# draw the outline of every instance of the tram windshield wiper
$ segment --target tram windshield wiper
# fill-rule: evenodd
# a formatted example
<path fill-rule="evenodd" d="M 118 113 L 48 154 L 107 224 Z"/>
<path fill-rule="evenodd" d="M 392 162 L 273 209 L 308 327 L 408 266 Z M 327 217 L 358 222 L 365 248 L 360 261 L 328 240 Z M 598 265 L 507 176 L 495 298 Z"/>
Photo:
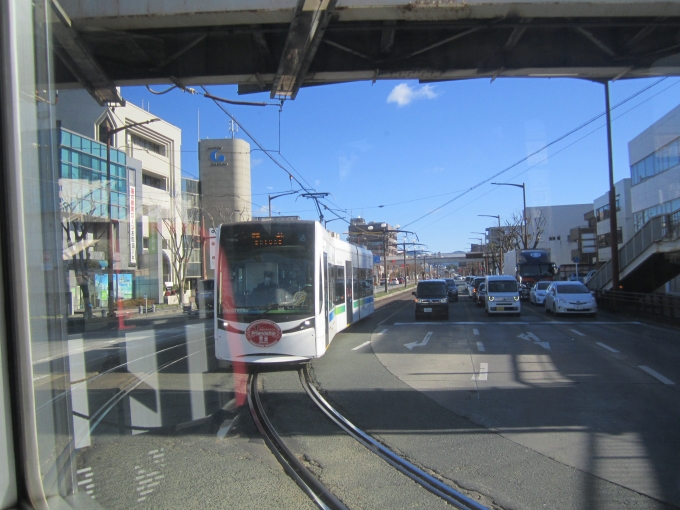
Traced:
<path fill-rule="evenodd" d="M 258 315 L 254 320 L 258 320 L 259 319 L 268 313 L 272 310 L 280 308 L 279 307 L 279 303 L 271 303 L 267 305 L 266 306 L 263 312 Z"/>

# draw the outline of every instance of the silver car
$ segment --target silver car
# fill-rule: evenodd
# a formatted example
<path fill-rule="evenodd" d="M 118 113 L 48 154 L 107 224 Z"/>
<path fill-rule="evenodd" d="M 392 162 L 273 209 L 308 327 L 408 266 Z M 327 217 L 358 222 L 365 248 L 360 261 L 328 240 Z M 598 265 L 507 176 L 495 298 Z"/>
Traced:
<path fill-rule="evenodd" d="M 548 281 L 539 281 L 531 288 L 529 300 L 531 304 L 540 305 L 544 304 L 547 289 L 552 282 Z"/>
<path fill-rule="evenodd" d="M 587 287 L 583 283 L 577 282 L 564 281 L 560 282 L 552 282 L 546 291 L 545 304 L 545 311 L 554 313 L 555 316 L 562 314 L 587 314 L 595 316 L 597 309 L 597 304 L 595 298 Z"/>

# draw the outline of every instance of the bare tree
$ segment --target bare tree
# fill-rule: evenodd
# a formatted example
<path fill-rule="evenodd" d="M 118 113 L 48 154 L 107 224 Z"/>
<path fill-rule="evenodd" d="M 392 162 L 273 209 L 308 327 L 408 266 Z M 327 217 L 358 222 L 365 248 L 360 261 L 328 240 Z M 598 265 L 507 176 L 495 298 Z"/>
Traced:
<path fill-rule="evenodd" d="M 163 224 L 163 232 L 159 232 L 159 236 L 166 241 L 166 245 L 171 254 L 170 261 L 173 276 L 177 283 L 179 294 L 179 303 L 182 307 L 185 303 L 185 290 L 187 281 L 188 267 L 195 249 L 199 248 L 201 235 L 200 226 L 200 209 L 196 207 L 185 207 L 183 201 L 179 198 L 172 201 L 170 210 L 164 210 L 159 208 Z"/>
<path fill-rule="evenodd" d="M 102 231 L 95 240 L 96 223 L 107 225 L 96 214 L 98 204 L 94 197 L 94 192 L 100 188 L 91 187 L 83 194 L 80 181 L 67 181 L 60 182 L 60 199 L 61 221 L 65 236 L 66 245 L 63 256 L 65 258 L 70 257 L 72 268 L 75 274 L 76 281 L 81 290 L 84 306 L 84 318 L 92 318 L 92 304 L 89 286 L 93 283 L 90 270 L 98 266 L 90 267 L 92 263 L 87 257 L 87 248 L 95 243 L 106 234 L 106 230 Z M 88 241 L 89 234 L 93 235 L 92 239 Z"/>
<path fill-rule="evenodd" d="M 527 238 L 525 243 L 524 234 L 524 226 L 521 214 L 514 214 L 512 220 L 506 222 L 505 231 L 502 236 L 505 240 L 505 252 L 515 249 L 536 249 L 545 230 L 547 220 L 543 214 L 543 210 L 538 208 L 538 213 L 533 216 L 527 216 Z"/>

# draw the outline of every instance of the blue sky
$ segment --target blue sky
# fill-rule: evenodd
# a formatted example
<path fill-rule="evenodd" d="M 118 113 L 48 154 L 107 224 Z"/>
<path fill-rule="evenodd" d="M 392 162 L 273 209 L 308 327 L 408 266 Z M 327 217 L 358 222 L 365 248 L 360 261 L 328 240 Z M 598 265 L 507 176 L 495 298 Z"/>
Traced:
<path fill-rule="evenodd" d="M 328 200 L 344 217 L 361 216 L 370 221 L 383 221 L 415 231 L 431 251 L 467 250 L 474 234 L 496 224 L 496 219 L 476 216 L 480 214 L 500 215 L 503 222 L 522 210 L 521 188 L 483 184 L 456 199 L 463 193 L 604 111 L 604 86 L 589 81 L 566 79 L 486 79 L 428 84 L 406 81 L 363 82 L 301 89 L 295 101 L 286 101 L 280 114 L 277 106 L 255 107 L 224 105 L 265 149 L 279 150 L 279 119 L 281 152 L 270 154 L 313 189 L 332 193 Z M 527 206 L 590 203 L 608 190 L 607 144 L 604 117 L 495 178 L 494 182 L 526 183 Z M 137 105 L 149 104 L 150 111 L 182 129 L 182 169 L 186 175 L 197 175 L 198 110 L 201 138 L 227 138 L 229 118 L 208 99 L 174 90 L 164 95 L 153 95 L 144 88 L 123 88 L 123 97 Z M 680 102 L 680 78 L 668 78 L 613 111 L 615 180 L 630 176 L 626 143 Z M 261 151 L 254 149 L 251 156 L 254 215 L 264 214 L 259 208 L 267 205 L 267 194 L 288 190 L 292 186 L 287 174 Z M 273 200 L 274 213 L 298 215 L 306 219 L 319 219 L 312 202 L 294 195 Z M 611 85 L 612 106 L 659 79 L 620 80 Z M 267 94 L 238 96 L 235 86 L 209 86 L 210 93 L 233 100 L 271 102 Z M 330 230 L 346 233 L 346 223 L 339 220 L 328 224 Z M 454 197 L 455 201 L 415 222 Z M 258 147 L 242 130 L 237 135 Z"/>

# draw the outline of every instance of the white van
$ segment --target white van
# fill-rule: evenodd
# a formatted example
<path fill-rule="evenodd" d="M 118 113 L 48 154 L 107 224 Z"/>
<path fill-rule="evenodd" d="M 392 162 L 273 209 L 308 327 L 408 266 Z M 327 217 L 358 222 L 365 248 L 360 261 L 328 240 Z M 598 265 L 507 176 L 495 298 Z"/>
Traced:
<path fill-rule="evenodd" d="M 521 314 L 521 307 L 518 283 L 514 277 L 506 275 L 499 275 L 497 276 L 487 276 L 485 281 L 486 283 L 486 292 L 485 307 L 487 314 L 502 313 L 509 313 L 519 315 Z"/>

